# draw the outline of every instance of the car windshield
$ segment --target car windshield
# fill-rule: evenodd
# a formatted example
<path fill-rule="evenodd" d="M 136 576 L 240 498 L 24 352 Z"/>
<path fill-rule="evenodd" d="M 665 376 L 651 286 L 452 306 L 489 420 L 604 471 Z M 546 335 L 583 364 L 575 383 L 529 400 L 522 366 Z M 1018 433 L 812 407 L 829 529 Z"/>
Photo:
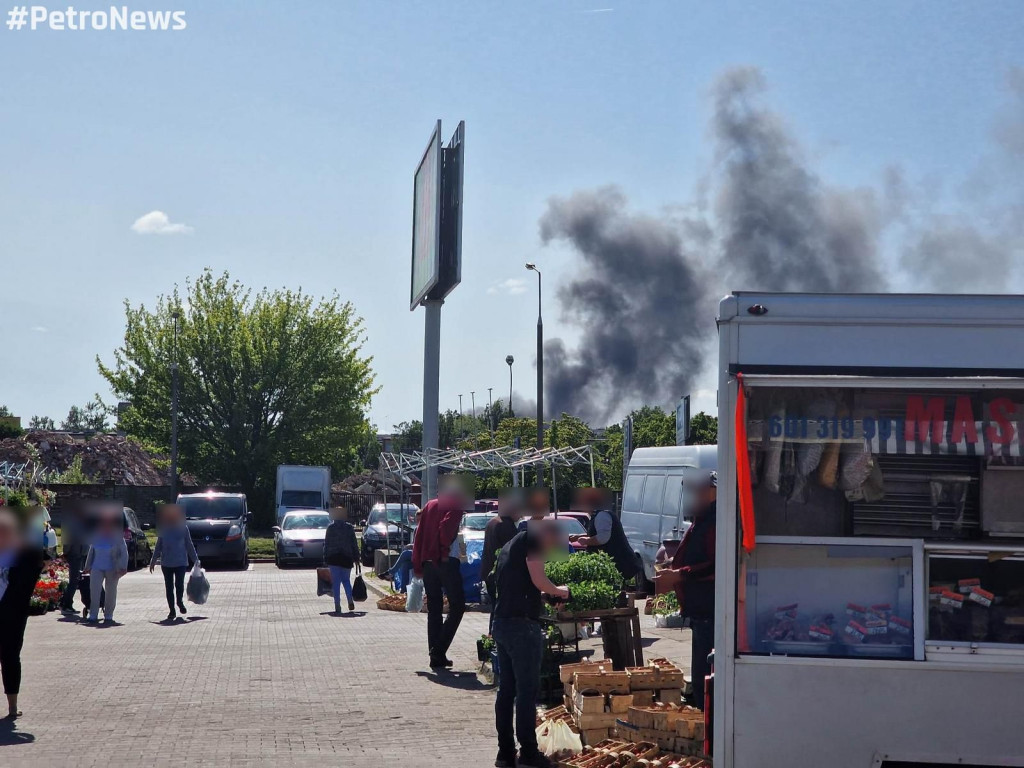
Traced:
<path fill-rule="evenodd" d="M 194 520 L 215 519 L 237 519 L 242 517 L 244 509 L 243 499 L 236 497 L 196 496 L 194 497 L 184 497 L 179 500 L 179 505 L 184 509 L 186 518 Z"/>
<path fill-rule="evenodd" d="M 491 514 L 469 514 L 464 517 L 463 526 L 463 530 L 480 531 L 484 530 L 489 522 L 495 516 Z"/>
<path fill-rule="evenodd" d="M 557 522 L 563 534 L 567 536 L 586 535 L 586 530 L 580 521 L 574 518 L 562 517 L 558 517 Z"/>
<path fill-rule="evenodd" d="M 315 490 L 311 491 L 307 490 L 284 490 L 281 495 L 281 505 L 288 507 L 310 507 L 314 508 L 321 507 L 323 503 L 321 492 Z"/>
<path fill-rule="evenodd" d="M 287 515 L 284 520 L 283 525 L 283 530 L 304 529 L 326 529 L 331 523 L 330 517 L 326 514 L 301 514 L 297 515 Z"/>
<path fill-rule="evenodd" d="M 385 523 L 385 515 L 388 523 L 401 523 L 411 526 L 415 524 L 415 516 L 417 509 L 413 506 L 405 506 L 404 509 L 396 505 L 395 507 L 389 506 L 385 509 L 381 508 L 376 508 L 372 510 L 368 520 L 368 525 L 376 525 Z"/>

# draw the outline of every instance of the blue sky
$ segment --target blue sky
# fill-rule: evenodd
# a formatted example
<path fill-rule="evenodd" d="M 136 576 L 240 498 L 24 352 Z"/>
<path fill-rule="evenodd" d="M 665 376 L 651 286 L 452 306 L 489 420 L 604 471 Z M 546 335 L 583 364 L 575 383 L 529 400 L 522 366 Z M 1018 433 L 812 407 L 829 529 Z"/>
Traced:
<path fill-rule="evenodd" d="M 536 294 L 525 260 L 542 265 L 547 289 L 573 269 L 574 256 L 559 246 L 541 247 L 537 225 L 549 197 L 606 184 L 621 185 L 636 210 L 653 212 L 689 200 L 712 159 L 708 141 L 709 89 L 718 73 L 736 64 L 760 67 L 770 85 L 769 102 L 785 117 L 823 178 L 842 187 L 876 183 L 887 166 L 898 163 L 914 180 L 960 184 L 986 153 L 1011 66 L 1024 66 L 1024 13 L 1018 2 L 748 2 L 318 2 L 284 3 L 168 0 L 129 7 L 186 10 L 188 28 L 179 32 L 0 32 L 0 261 L 5 306 L 0 400 L 18 414 L 60 417 L 98 392 L 109 400 L 93 358 L 110 359 L 123 331 L 122 300 L 146 303 L 209 266 L 257 287 L 298 287 L 351 299 L 364 317 L 380 386 L 370 415 L 382 430 L 421 413 L 423 316 L 408 310 L 412 175 L 435 119 L 443 118 L 446 137 L 462 118 L 467 123 L 463 283 L 444 306 L 441 407 L 458 407 L 458 394 L 476 390 L 478 405 L 507 391 L 506 354 L 516 355 L 517 390 L 532 398 Z M 157 209 L 191 232 L 146 236 L 130 229 L 135 219 Z M 561 324 L 552 290 L 545 308 L 546 331 L 573 340 L 574 330 Z M 714 406 L 705 392 L 697 404 Z"/>

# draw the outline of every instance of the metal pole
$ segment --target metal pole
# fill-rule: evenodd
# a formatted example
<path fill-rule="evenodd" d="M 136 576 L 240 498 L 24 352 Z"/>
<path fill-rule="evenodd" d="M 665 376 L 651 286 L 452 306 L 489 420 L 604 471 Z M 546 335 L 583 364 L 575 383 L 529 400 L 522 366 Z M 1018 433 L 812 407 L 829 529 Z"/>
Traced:
<path fill-rule="evenodd" d="M 558 519 L 557 490 L 556 465 L 553 457 L 552 456 L 551 467 L 552 483 L 553 505 L 554 506 L 553 510 L 555 518 Z"/>
<path fill-rule="evenodd" d="M 494 448 L 494 437 L 495 425 L 492 394 L 492 387 L 488 387 L 488 396 L 489 403 L 488 407 L 489 419 L 489 428 L 491 440 L 491 448 Z"/>
<path fill-rule="evenodd" d="M 179 394 L 178 338 L 180 312 L 174 309 L 172 316 L 174 324 L 172 354 L 173 359 L 171 364 L 172 388 L 171 419 L 171 455 L 170 478 L 171 502 L 176 504 L 178 492 L 178 428 Z"/>
<path fill-rule="evenodd" d="M 428 300 L 423 302 L 425 309 L 424 379 L 423 396 L 423 450 L 428 456 L 431 449 L 437 450 L 439 439 L 439 384 L 441 309 L 443 300 Z M 425 469 L 423 476 L 421 505 L 434 498 L 437 490 L 437 466 L 430 466 Z"/>
<path fill-rule="evenodd" d="M 513 371 L 512 367 L 514 362 L 514 358 L 511 354 L 506 357 L 506 362 L 509 367 L 510 380 L 509 391 L 509 401 L 508 403 L 510 418 L 514 418 L 514 412 L 512 404 L 513 388 Z"/>
<path fill-rule="evenodd" d="M 464 427 L 463 408 L 462 401 L 463 395 L 459 393 L 459 431 L 460 439 L 464 438 L 465 432 Z"/>
<path fill-rule="evenodd" d="M 474 433 L 474 449 L 478 448 L 477 436 L 478 434 L 475 412 L 475 391 L 471 391 L 472 415 L 472 426 Z"/>

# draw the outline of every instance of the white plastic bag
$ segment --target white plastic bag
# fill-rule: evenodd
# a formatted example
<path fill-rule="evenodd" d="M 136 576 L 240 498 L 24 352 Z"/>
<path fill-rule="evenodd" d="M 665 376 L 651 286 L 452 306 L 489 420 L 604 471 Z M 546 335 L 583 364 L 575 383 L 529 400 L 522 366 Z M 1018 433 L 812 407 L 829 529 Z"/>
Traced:
<path fill-rule="evenodd" d="M 546 756 L 557 761 L 562 760 L 581 752 L 583 748 L 580 736 L 572 731 L 566 722 L 560 720 L 556 721 L 550 720 L 542 723 L 536 730 L 539 750 Z"/>
<path fill-rule="evenodd" d="M 189 601 L 198 605 L 202 605 L 207 601 L 210 589 L 210 584 L 198 560 L 193 567 L 186 586 L 186 591 Z"/>
<path fill-rule="evenodd" d="M 417 613 L 421 611 L 423 606 L 424 586 L 422 578 L 413 575 L 407 588 L 406 612 Z"/>

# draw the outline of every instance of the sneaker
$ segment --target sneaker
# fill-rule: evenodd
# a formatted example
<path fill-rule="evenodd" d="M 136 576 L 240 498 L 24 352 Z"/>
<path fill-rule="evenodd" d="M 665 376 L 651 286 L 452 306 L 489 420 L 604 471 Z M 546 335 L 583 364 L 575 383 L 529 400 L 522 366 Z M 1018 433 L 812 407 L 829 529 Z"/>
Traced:
<path fill-rule="evenodd" d="M 342 607 L 340 602 L 336 602 L 338 603 L 335 603 L 335 613 L 339 615 L 342 613 Z"/>
<path fill-rule="evenodd" d="M 72 608 L 66 607 L 61 609 L 61 614 L 65 616 L 78 616 L 78 611 Z"/>
<path fill-rule="evenodd" d="M 518 764 L 518 768 L 555 768 L 555 764 L 551 762 L 548 758 L 537 751 L 534 755 L 527 757 L 520 754 Z"/>
<path fill-rule="evenodd" d="M 516 768 L 517 764 L 515 752 L 509 756 L 499 751 L 494 763 L 495 768 Z"/>
<path fill-rule="evenodd" d="M 88 609 L 84 607 L 81 614 L 83 619 L 87 619 L 88 617 Z"/>
<path fill-rule="evenodd" d="M 173 610 L 171 610 L 168 615 L 166 619 L 166 621 L 174 621 L 176 618 L 176 612 Z"/>
<path fill-rule="evenodd" d="M 429 664 L 431 669 L 446 669 L 449 667 L 449 663 L 447 659 L 431 659 Z"/>
<path fill-rule="evenodd" d="M 184 606 L 183 602 L 178 602 L 177 604 L 178 612 L 179 612 L 183 615 L 187 614 L 187 610 L 185 604 Z"/>
<path fill-rule="evenodd" d="M 98 624 L 98 618 L 88 617 L 85 621 L 85 623 L 92 625 Z"/>
<path fill-rule="evenodd" d="M 355 606 L 354 602 L 350 601 L 349 600 L 348 607 L 349 612 L 354 612 L 355 610 Z M 339 611 L 340 613 L 340 608 Z"/>

